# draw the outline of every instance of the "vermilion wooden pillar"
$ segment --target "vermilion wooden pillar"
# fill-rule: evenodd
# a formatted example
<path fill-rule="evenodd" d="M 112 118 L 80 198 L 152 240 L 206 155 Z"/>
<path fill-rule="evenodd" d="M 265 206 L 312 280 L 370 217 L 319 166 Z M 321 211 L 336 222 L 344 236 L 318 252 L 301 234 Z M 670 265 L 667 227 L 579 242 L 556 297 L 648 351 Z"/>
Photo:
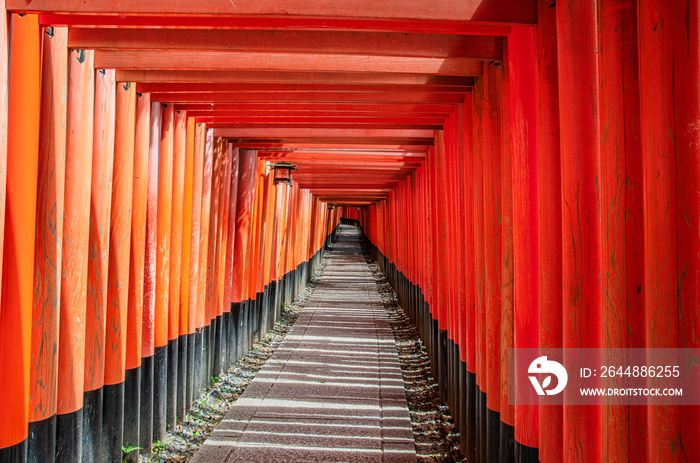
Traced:
<path fill-rule="evenodd" d="M 147 200 L 149 173 L 149 147 L 151 106 L 149 94 L 137 94 L 135 102 L 136 108 L 136 120 L 134 140 L 131 217 L 131 239 L 129 251 L 129 272 L 126 323 L 125 379 L 124 392 L 124 424 L 123 443 L 124 447 L 139 447 L 141 392 L 141 369 L 142 333 L 144 298 L 144 280 Z M 137 463 L 139 451 L 131 451 L 127 456 L 127 461 Z"/>
<path fill-rule="evenodd" d="M 167 388 L 168 365 L 169 361 L 168 348 L 169 297 L 170 257 L 170 236 L 171 232 L 173 165 L 173 129 L 174 109 L 173 105 L 162 105 L 162 122 L 160 136 L 158 175 L 158 184 L 155 277 L 154 341 L 153 441 L 158 441 L 165 437 L 166 433 L 168 398 L 170 392 Z"/>
<path fill-rule="evenodd" d="M 212 301 L 216 323 L 216 329 L 214 333 L 213 356 L 213 374 L 217 377 L 226 369 L 225 364 L 227 357 L 228 316 L 224 316 L 223 296 L 224 268 L 226 257 L 226 246 L 228 223 L 228 206 L 227 202 L 230 184 L 232 153 L 227 140 L 220 139 L 221 163 L 218 183 L 219 187 L 216 236 L 215 263 L 213 285 L 214 291 Z M 225 312 L 229 313 L 229 308 L 226 308 Z"/>
<path fill-rule="evenodd" d="M 595 4 L 587 2 L 569 1 L 557 4 L 557 25 L 561 145 L 563 269 L 563 343 L 565 348 L 600 348 L 602 344 L 602 297 L 600 281 L 601 264 L 600 167 L 600 139 L 598 91 L 598 72 L 596 54 L 591 51 L 598 48 Z M 572 404 L 571 391 L 564 390 L 564 400 L 571 405 L 564 405 L 563 461 L 601 461 L 601 411 L 600 407 L 584 407 Z"/>
<path fill-rule="evenodd" d="M 122 456 L 124 420 L 124 389 L 126 357 L 127 316 L 129 288 L 130 249 L 133 199 L 136 105 L 135 85 L 131 83 L 118 84 L 116 90 L 116 117 L 114 139 L 114 164 L 112 188 L 110 229 L 109 234 L 109 260 L 106 317 L 104 390 L 103 394 L 102 449 L 100 461 L 118 461 Z"/>
<path fill-rule="evenodd" d="M 85 337 L 85 367 L 83 423 L 83 461 L 98 461 L 101 457 L 102 387 L 104 383 L 104 365 L 108 268 L 109 260 L 109 239 L 114 149 L 114 131 L 116 96 L 115 72 L 98 70 L 95 77 L 95 100 L 92 155 L 92 172 L 90 210 L 90 228 L 88 266 L 88 277 Z"/>
<path fill-rule="evenodd" d="M 700 220 L 700 164 L 698 160 L 700 153 L 698 122 L 700 118 L 700 58 L 698 54 L 700 7 L 697 0 L 685 1 L 652 1 L 638 3 L 642 169 L 644 192 L 644 260 L 645 348 L 697 348 L 700 319 L 698 284 L 700 277 L 700 239 L 698 231 Z M 652 461 L 696 461 L 700 456 L 699 406 L 681 406 L 649 407 L 647 411 L 647 460 Z M 681 356 L 680 363 L 687 362 Z"/>
<path fill-rule="evenodd" d="M 187 361 L 187 341 L 183 336 L 181 325 L 183 316 L 181 295 L 182 287 L 181 282 L 185 249 L 183 237 L 185 226 L 183 219 L 184 214 L 186 142 L 187 136 L 187 113 L 183 111 L 175 111 L 174 117 L 173 154 L 173 205 L 170 232 L 170 295 L 168 299 L 168 343 L 169 355 L 177 360 L 174 365 L 168 364 L 168 423 L 174 425 L 178 418 L 184 419 L 185 413 L 185 389 Z"/>
<path fill-rule="evenodd" d="M 190 286 L 189 300 L 188 329 L 192 337 L 189 354 L 191 354 L 192 360 L 188 360 L 188 396 L 190 401 L 195 400 L 201 387 L 202 379 L 203 307 L 204 295 L 203 268 L 206 264 L 206 248 L 202 242 L 207 235 L 205 228 L 208 221 L 208 200 L 209 190 L 205 182 L 206 178 L 210 182 L 211 167 L 207 167 L 208 158 L 205 151 L 206 137 L 206 126 L 202 124 L 194 124 L 193 151 L 193 162 L 194 166 L 193 179 L 192 214 L 194 218 L 192 223 L 191 238 Z"/>
<path fill-rule="evenodd" d="M 221 187 L 219 203 L 219 214 L 217 230 L 217 259 L 216 296 L 216 312 L 218 316 L 222 316 L 224 312 L 228 312 L 228 308 L 225 308 L 223 304 L 223 285 L 225 273 L 226 250 L 227 246 L 228 216 L 228 197 L 229 193 L 232 162 L 232 148 L 227 139 L 223 140 L 222 149 L 223 163 L 221 173 Z M 221 367 L 223 372 L 224 365 L 222 357 Z M 221 334 L 225 337 L 225 332 Z M 222 348 L 226 347 L 222 344 Z"/>
<path fill-rule="evenodd" d="M 9 60 L 10 42 L 9 38 L 10 31 L 8 21 L 10 16 L 6 14 L 0 17 L 0 54 L 0 86 L 3 90 L 0 94 L 0 232 L 0 264 L 3 262 L 5 218 L 6 216 L 6 195 L 8 140 L 8 129 L 9 77 Z M 1 0 L 0 6 L 4 7 L 4 0 Z M 0 265 L 0 276 L 2 276 L 2 265 Z"/>
<path fill-rule="evenodd" d="M 510 108 L 510 127 L 512 139 L 513 210 L 514 272 L 514 319 L 513 348 L 539 348 L 539 318 L 538 201 L 537 167 L 538 161 L 536 124 L 536 86 L 534 32 L 531 28 L 513 28 L 508 41 L 508 67 L 510 87 L 510 98 L 506 103 Z M 538 406 L 515 405 L 515 419 L 516 457 L 521 461 L 536 461 L 539 436 L 538 427 L 539 423 Z M 509 378 L 524 388 L 530 387 L 526 378 Z"/>
<path fill-rule="evenodd" d="M 502 299 L 500 282 L 502 277 L 502 223 L 498 220 L 502 213 L 502 172 L 501 161 L 503 154 L 503 134 L 502 126 L 503 116 L 503 67 L 497 63 L 484 64 L 484 89 L 486 96 L 483 137 L 484 149 L 483 165 L 484 179 L 484 269 L 485 281 L 484 290 L 485 370 L 486 414 L 486 441 L 487 459 L 498 459 L 500 419 L 498 415 L 500 408 L 500 361 L 501 309 Z"/>
<path fill-rule="evenodd" d="M 66 28 L 55 28 L 52 36 L 44 34 L 42 64 L 43 73 L 42 86 L 40 133 L 46 134 L 39 140 L 39 164 L 36 209 L 37 213 L 34 274 L 34 294 L 32 318 L 31 363 L 29 390 L 29 425 L 28 462 L 54 462 L 57 402 L 59 306 L 61 270 L 65 172 L 66 125 L 66 103 L 63 97 L 67 92 L 67 71 L 68 57 Z"/>
<path fill-rule="evenodd" d="M 514 346 L 514 298 L 515 266 L 516 256 L 514 249 L 514 203 L 515 199 L 514 187 L 522 172 L 514 171 L 514 157 L 517 149 L 515 135 L 511 125 L 511 120 L 516 123 L 517 114 L 511 114 L 511 100 L 513 92 L 510 53 L 510 43 L 519 38 L 511 36 L 506 39 L 509 48 L 504 53 L 504 61 L 501 67 L 503 69 L 501 78 L 502 86 L 501 102 L 502 152 L 500 162 L 501 188 L 500 193 L 500 216 L 496 218 L 501 223 L 500 297 L 501 301 L 500 310 L 501 314 L 499 352 L 499 386 L 498 393 L 500 397 L 499 407 L 500 417 L 499 458 L 503 461 L 510 461 L 514 459 L 515 450 L 514 433 L 514 407 L 509 403 L 510 399 L 509 384 L 515 378 L 510 378 L 507 359 L 510 351 Z"/>
<path fill-rule="evenodd" d="M 485 411 L 484 394 L 486 386 L 485 379 L 486 364 L 485 323 L 485 288 L 484 207 L 484 134 L 489 132 L 485 129 L 486 107 L 485 90 L 487 86 L 486 81 L 488 75 L 476 80 L 474 91 L 474 173 L 474 201 L 473 205 L 475 235 L 474 242 L 475 268 L 475 321 L 473 330 L 475 341 L 475 359 L 474 366 L 476 389 L 474 396 L 475 400 L 473 425 L 475 442 L 473 448 L 475 458 L 485 457 L 483 453 L 485 449 L 485 422 L 484 415 Z M 471 455 L 472 448 L 470 447 L 467 455 Z M 469 437 L 472 431 L 468 430 Z"/>
<path fill-rule="evenodd" d="M 159 156 L 161 133 L 162 107 L 160 103 L 150 103 L 150 129 L 148 133 L 148 161 L 145 244 L 144 259 L 143 305 L 142 318 L 142 345 L 141 349 L 142 361 L 141 373 L 140 422 L 140 446 L 144 454 L 150 455 L 153 441 L 153 419 L 155 320 L 157 238 L 158 208 L 158 184 Z M 141 139 L 137 131 L 136 147 L 138 151 Z M 142 112 L 139 111 L 139 120 Z"/>
<path fill-rule="evenodd" d="M 204 335 L 205 341 L 204 355 L 206 356 L 205 369 L 204 367 L 206 384 L 210 382 L 211 378 L 219 375 L 214 370 L 215 342 L 215 333 L 217 329 L 217 310 L 216 306 L 217 256 L 216 252 L 218 239 L 217 229 L 218 225 L 221 183 L 221 173 L 223 161 L 222 140 L 218 138 L 212 138 L 211 150 L 213 158 L 211 183 L 210 208 L 208 226 L 206 279 L 205 302 Z M 209 145 L 209 133 L 207 139 L 207 148 Z"/>
<path fill-rule="evenodd" d="M 4 254 L 0 318 L 0 377 L 14 379 L 0 381 L 0 410 L 3 417 L 0 421 L 0 460 L 11 462 L 23 462 L 26 458 L 29 409 L 29 392 L 32 307 L 32 283 L 33 279 L 37 189 L 41 84 L 40 75 L 40 31 L 37 15 L 28 15 L 21 18 L 13 14 L 12 18 L 9 116 L 7 128 L 7 182 L 6 221 L 4 229 Z"/>
<path fill-rule="evenodd" d="M 224 205 L 227 209 L 227 242 L 222 274 L 223 285 L 222 294 L 222 305 L 225 311 L 230 313 L 228 323 L 227 369 L 237 361 L 237 346 L 239 334 L 238 328 L 240 315 L 240 305 L 234 305 L 233 292 L 233 274 L 237 216 L 239 171 L 240 165 L 240 152 L 238 148 L 231 147 L 231 165 L 230 180 L 228 190 L 228 198 Z"/>
<path fill-rule="evenodd" d="M 600 99 L 601 151 L 601 214 L 603 221 L 602 246 L 603 338 L 605 348 L 638 348 L 645 346 L 644 307 L 644 240 L 639 238 L 644 236 L 642 161 L 639 116 L 639 80 L 636 2 L 627 0 L 608 0 L 598 3 L 598 19 Z M 602 433 L 604 437 L 602 453 L 603 461 L 646 461 L 646 407 L 619 405 L 620 401 L 610 397 L 610 405 L 603 408 Z M 622 364 L 625 359 L 617 359 L 616 363 Z"/>
<path fill-rule="evenodd" d="M 251 218 L 255 196 L 257 157 L 257 151 L 241 149 L 239 153 L 240 158 L 239 175 L 237 190 L 237 204 L 235 234 L 233 241 L 234 248 L 233 259 L 232 292 L 232 302 L 240 303 L 248 299 L 247 286 L 248 275 L 246 270 L 250 252 L 248 239 L 251 228 Z"/>
<path fill-rule="evenodd" d="M 171 377 L 174 368 L 168 365 L 168 386 L 174 397 L 174 413 L 167 416 L 174 424 L 178 418 L 184 419 L 185 413 L 185 389 L 187 369 L 187 340 L 185 336 L 187 329 L 187 316 L 182 307 L 188 304 L 182 300 L 182 280 L 185 267 L 185 261 L 189 259 L 189 246 L 186 250 L 184 235 L 186 227 L 184 220 L 185 198 L 187 183 L 186 175 L 187 127 L 187 111 L 175 111 L 173 145 L 173 213 L 170 232 L 171 249 L 170 280 L 170 296 L 168 300 L 168 344 L 169 348 L 177 347 L 177 369 Z M 171 346 L 175 338 L 178 346 Z"/>
<path fill-rule="evenodd" d="M 465 227 L 464 231 L 465 247 L 466 278 L 464 282 L 466 289 L 466 299 L 463 314 L 463 326 L 464 344 L 461 358 L 466 364 L 467 374 L 463 392 L 465 399 L 463 414 L 463 420 L 465 424 L 460 430 L 461 436 L 461 447 L 464 457 L 473 460 L 475 456 L 476 395 L 476 335 L 477 331 L 476 320 L 476 303 L 477 297 L 476 274 L 477 249 L 475 248 L 477 227 L 476 218 L 476 211 L 481 209 L 476 203 L 477 196 L 475 151 L 477 143 L 474 132 L 475 128 L 474 94 L 465 94 L 463 110 L 464 132 L 463 182 L 465 221 Z"/>
<path fill-rule="evenodd" d="M 203 184 L 200 226 L 199 277 L 197 292 L 197 326 L 198 334 L 195 346 L 196 354 L 200 358 L 195 360 L 195 380 L 199 380 L 194 387 L 198 390 L 210 381 L 207 376 L 208 328 L 210 324 L 207 312 L 207 268 L 211 263 L 208 257 L 210 216 L 213 211 L 211 207 L 212 197 L 212 178 L 214 158 L 213 132 L 207 129 L 205 124 L 198 124 L 195 141 L 195 149 L 201 150 L 204 158 L 204 173 L 202 179 Z"/>
<path fill-rule="evenodd" d="M 199 245 L 200 227 L 203 158 L 195 148 L 195 139 L 196 125 L 193 117 L 187 117 L 184 203 L 183 222 L 183 262 L 181 276 L 181 289 L 180 330 L 181 336 L 186 336 L 187 348 L 186 352 L 185 391 L 185 410 L 189 410 L 194 396 L 194 364 L 195 354 L 194 343 L 196 324 L 196 299 L 198 280 Z"/>
<path fill-rule="evenodd" d="M 85 335 L 90 216 L 90 179 L 92 175 L 94 83 L 93 52 L 83 50 L 72 50 L 69 55 L 69 75 L 67 109 L 66 172 L 63 230 L 60 324 L 57 436 L 56 452 L 64 455 L 67 461 L 78 461 L 82 454 L 82 414 L 85 365 Z"/>
<path fill-rule="evenodd" d="M 561 164 L 560 159 L 557 36 L 556 8 L 548 8 L 552 4 L 546 0 L 537 0 L 538 23 L 535 29 L 535 38 L 537 145 L 538 222 L 539 233 L 538 244 L 539 288 L 539 343 L 541 347 L 558 348 L 563 346 L 562 321 L 563 316 L 562 299 L 562 289 Z M 563 437 L 563 411 L 560 405 L 539 405 L 539 429 L 547 432 L 539 433 L 539 458 L 544 463 L 554 463 L 562 461 Z M 527 446 L 529 441 L 522 433 L 528 430 L 516 427 L 516 439 Z"/>
<path fill-rule="evenodd" d="M 174 427 L 177 421 L 177 417 L 184 418 L 184 395 L 179 399 L 184 389 L 184 382 L 185 376 L 180 374 L 180 366 L 184 367 L 180 358 L 180 353 L 184 354 L 180 345 L 181 341 L 179 324 L 181 315 L 180 284 L 182 262 L 183 204 L 185 173 L 186 112 L 181 111 L 174 111 L 173 117 L 172 180 L 172 203 L 170 238 L 169 296 L 168 301 L 168 352 L 167 385 L 168 389 L 167 402 L 167 424 Z M 182 413 L 178 413 L 177 407 L 178 403 L 182 404 Z"/>

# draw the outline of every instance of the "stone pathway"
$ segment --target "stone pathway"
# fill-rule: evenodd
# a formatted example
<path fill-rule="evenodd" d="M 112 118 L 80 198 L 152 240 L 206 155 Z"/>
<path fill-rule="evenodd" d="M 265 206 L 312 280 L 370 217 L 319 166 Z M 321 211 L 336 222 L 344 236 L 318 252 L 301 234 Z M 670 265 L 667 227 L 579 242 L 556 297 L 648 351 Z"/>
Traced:
<path fill-rule="evenodd" d="M 246 462 L 416 462 L 415 447 L 396 346 L 376 284 L 361 252 L 358 233 L 354 227 L 341 225 L 341 233 L 318 285 L 303 311 L 285 339 L 191 461 L 195 463 Z"/>

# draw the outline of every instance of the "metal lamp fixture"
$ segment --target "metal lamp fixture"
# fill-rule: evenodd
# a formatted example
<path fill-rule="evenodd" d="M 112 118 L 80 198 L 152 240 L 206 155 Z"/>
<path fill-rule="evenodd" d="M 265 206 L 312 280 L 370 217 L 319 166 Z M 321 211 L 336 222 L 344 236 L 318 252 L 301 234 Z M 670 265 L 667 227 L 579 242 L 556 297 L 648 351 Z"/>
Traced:
<path fill-rule="evenodd" d="M 298 170 L 296 165 L 284 162 L 277 163 L 271 164 L 271 167 L 274 171 L 274 177 L 273 184 L 277 185 L 281 183 L 286 183 L 291 186 L 292 185 L 291 172 L 293 170 Z"/>
<path fill-rule="evenodd" d="M 336 204 L 334 203 L 328 203 L 328 210 L 334 210 L 336 206 Z"/>

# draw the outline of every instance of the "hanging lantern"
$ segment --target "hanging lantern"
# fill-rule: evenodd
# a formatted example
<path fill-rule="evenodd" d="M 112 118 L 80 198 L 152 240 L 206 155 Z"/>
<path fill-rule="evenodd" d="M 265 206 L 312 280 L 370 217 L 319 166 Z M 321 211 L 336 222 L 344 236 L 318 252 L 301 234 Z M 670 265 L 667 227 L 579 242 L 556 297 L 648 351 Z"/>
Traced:
<path fill-rule="evenodd" d="M 334 210 L 336 205 L 335 203 L 328 203 L 328 210 Z"/>
<path fill-rule="evenodd" d="M 292 185 L 291 172 L 293 170 L 298 170 L 297 166 L 293 164 L 282 162 L 271 164 L 271 167 L 274 171 L 274 177 L 273 184 L 277 185 L 281 183 L 286 183 L 291 186 Z"/>

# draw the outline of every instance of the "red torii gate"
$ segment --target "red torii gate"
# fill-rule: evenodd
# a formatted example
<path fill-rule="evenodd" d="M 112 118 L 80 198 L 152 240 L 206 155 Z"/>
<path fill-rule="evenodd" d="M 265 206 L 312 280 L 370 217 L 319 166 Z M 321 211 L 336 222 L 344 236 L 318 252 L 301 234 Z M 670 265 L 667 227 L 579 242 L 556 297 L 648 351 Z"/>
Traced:
<path fill-rule="evenodd" d="M 700 459 L 697 407 L 649 407 L 513 406 L 509 404 L 507 350 L 513 347 L 697 347 L 700 240 L 698 2 L 621 0 L 601 3 L 498 0 L 292 2 L 206 0 L 127 3 L 116 1 L 6 0 L 11 25 L 0 23 L 5 52 L 0 57 L 0 129 L 0 190 L 8 192 L 1 212 L 4 238 L 0 316 L 0 460 L 25 461 L 52 461 L 55 435 L 65 452 L 101 452 L 96 427 L 80 428 L 86 416 L 101 420 L 115 445 L 104 453 L 120 459 L 121 443 L 139 443 L 138 420 L 145 449 L 184 408 L 208 373 L 221 368 L 223 343 L 233 319 L 247 323 L 291 287 L 323 243 L 327 216 L 335 224 L 341 215 L 359 220 L 427 340 L 442 390 L 461 427 L 463 450 L 469 458 L 555 461 L 679 461 Z M 294 186 L 274 188 L 265 162 L 279 158 L 300 164 Z M 155 408 L 134 409 L 119 391 L 136 385 Z M 193 366 L 199 375 L 173 375 L 173 367 L 185 357 L 209 364 Z M 95 92 L 95 69 L 108 69 L 102 78 L 117 94 Z M 124 415 L 101 405 L 100 392 L 125 403 Z M 109 234 L 109 249 L 98 253 L 90 231 Z M 98 166 L 106 168 L 113 155 L 112 182 L 100 188 Z M 87 313 L 88 287 L 106 292 Z M 330 212 L 324 202 L 347 205 Z M 210 357 L 194 359 L 203 346 Z M 105 325 L 121 329 L 116 338 Z"/>

